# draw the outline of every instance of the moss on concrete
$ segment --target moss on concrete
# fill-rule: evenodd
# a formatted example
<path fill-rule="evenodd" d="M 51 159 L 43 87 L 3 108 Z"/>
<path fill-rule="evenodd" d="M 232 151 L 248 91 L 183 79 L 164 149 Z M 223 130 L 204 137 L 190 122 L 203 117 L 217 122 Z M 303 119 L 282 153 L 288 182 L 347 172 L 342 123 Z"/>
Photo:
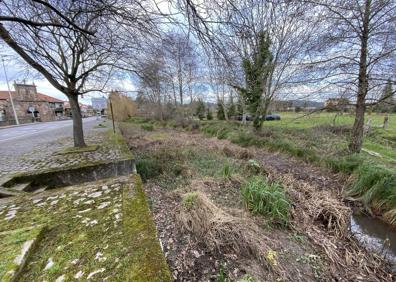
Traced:
<path fill-rule="evenodd" d="M 117 148 L 121 153 L 122 158 L 129 159 L 133 158 L 133 154 L 132 153 L 129 149 L 128 145 L 125 140 L 121 133 L 120 133 L 118 129 L 117 129 L 115 133 L 111 130 L 107 131 L 107 139 L 109 143 Z"/>
<path fill-rule="evenodd" d="M 146 197 L 142 186 L 142 182 L 139 176 L 135 176 L 135 191 L 127 190 L 123 190 L 123 210 L 124 218 L 123 225 L 125 238 L 125 242 L 129 243 L 134 251 L 131 255 L 131 262 L 127 276 L 130 281 L 142 282 L 149 281 L 172 281 L 172 279 L 166 262 L 160 247 L 154 222 L 153 222 L 151 213 L 147 204 Z"/>
<path fill-rule="evenodd" d="M 68 154 L 77 153 L 91 152 L 96 151 L 99 147 L 99 145 L 95 144 L 91 144 L 93 145 L 88 145 L 84 147 L 68 147 L 56 153 L 58 155 L 64 155 Z"/>
<path fill-rule="evenodd" d="M 6 231 L 0 233 L 1 250 L 0 255 L 0 281 L 5 282 L 11 281 L 15 281 L 20 274 L 24 266 L 26 261 L 31 254 L 34 250 L 38 242 L 41 238 L 45 228 L 44 226 L 31 226 L 33 227 L 22 228 Z M 29 247 L 23 252 L 26 243 Z M 17 256 L 21 256 L 19 260 Z"/>
<path fill-rule="evenodd" d="M 46 224 L 49 228 L 33 253 L 18 281 L 53 281 L 63 276 L 66 281 L 76 280 L 75 275 L 81 274 L 80 280 L 86 281 L 91 274 L 91 281 L 101 281 L 105 278 L 109 281 L 171 281 L 169 272 L 156 235 L 156 230 L 147 205 L 140 178 L 135 175 L 131 175 L 92 182 L 81 185 L 62 188 L 44 192 L 36 195 L 27 194 L 4 200 L 0 205 L 0 232 L 23 228 L 27 226 Z M 15 217 L 11 219 L 5 219 L 12 208 L 17 210 Z M 20 247 L 15 247 L 15 251 L 7 251 L 6 255 L 19 252 Z M 0 250 L 5 250 L 4 240 L 0 240 Z"/>

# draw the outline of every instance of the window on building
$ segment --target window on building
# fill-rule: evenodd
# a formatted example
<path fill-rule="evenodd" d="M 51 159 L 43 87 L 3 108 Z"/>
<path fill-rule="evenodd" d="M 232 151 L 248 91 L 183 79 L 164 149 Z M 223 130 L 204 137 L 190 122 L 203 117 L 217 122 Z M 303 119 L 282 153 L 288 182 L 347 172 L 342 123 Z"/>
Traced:
<path fill-rule="evenodd" d="M 0 109 L 0 121 L 5 121 L 5 110 L 4 109 Z"/>

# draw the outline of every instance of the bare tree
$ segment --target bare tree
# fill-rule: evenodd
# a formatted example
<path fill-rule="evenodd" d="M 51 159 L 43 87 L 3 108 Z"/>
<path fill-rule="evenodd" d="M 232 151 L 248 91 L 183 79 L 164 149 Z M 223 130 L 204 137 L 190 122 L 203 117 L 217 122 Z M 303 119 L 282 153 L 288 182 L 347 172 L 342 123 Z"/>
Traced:
<path fill-rule="evenodd" d="M 28 64 L 40 73 L 58 90 L 65 94 L 68 98 L 71 106 L 73 121 L 74 146 L 85 146 L 81 114 L 77 96 L 93 91 L 99 91 L 103 90 L 114 69 L 123 65 L 121 60 L 126 51 L 132 49 L 137 35 L 141 36 L 150 29 L 152 23 L 151 19 L 147 14 L 147 8 L 143 2 L 109 0 L 93 1 L 34 1 L 11 0 L 0 2 L 0 9 L 4 15 L 0 23 L 0 38 Z M 19 20 L 9 20 L 11 17 Z"/>
<path fill-rule="evenodd" d="M 328 83 L 334 92 L 341 88 L 350 93 L 350 98 L 355 108 L 355 120 L 353 126 L 349 148 L 352 153 L 359 153 L 362 147 L 364 128 L 364 118 L 366 107 L 380 102 L 381 91 L 389 78 L 394 82 L 396 78 L 396 68 L 395 64 L 396 54 L 396 18 L 394 12 L 396 8 L 396 1 L 388 0 L 374 1 L 370 0 L 358 1 L 354 0 L 332 1 L 321 0 L 323 1 L 306 1 L 316 6 L 316 13 L 312 15 L 322 19 L 323 35 L 318 37 L 317 47 L 310 52 L 311 66 L 319 69 L 317 78 Z"/>
<path fill-rule="evenodd" d="M 166 62 L 164 51 L 161 45 L 154 45 L 146 48 L 146 52 L 143 53 L 136 67 L 139 80 L 139 85 L 142 96 L 148 103 L 149 110 L 153 110 L 153 106 L 155 107 L 154 116 L 162 121 L 164 118 L 164 105 L 166 101 L 170 101 L 172 99 L 169 92 L 172 81 L 165 62 Z"/>
<path fill-rule="evenodd" d="M 165 62 L 168 68 L 171 77 L 173 88 L 174 86 L 173 92 L 178 96 L 180 105 L 184 105 L 186 93 L 188 93 L 191 103 L 193 98 L 193 92 L 194 82 L 196 79 L 198 65 L 197 58 L 197 53 L 193 45 L 194 44 L 189 37 L 189 35 L 181 32 L 169 32 L 164 35 L 162 43 L 165 57 Z M 177 107 L 177 99 L 175 99 L 175 104 Z"/>
<path fill-rule="evenodd" d="M 198 1 L 185 0 L 181 2 L 180 8 L 184 12 L 190 23 L 204 44 L 209 45 L 217 57 L 223 58 L 229 69 L 236 73 L 228 76 L 230 84 L 237 87 L 246 87 L 243 75 L 242 64 L 243 59 L 254 56 L 253 52 L 258 44 L 259 34 L 264 31 L 268 33 L 271 43 L 270 50 L 273 55 L 272 66 L 269 76 L 266 80 L 262 89 L 261 97 L 260 114 L 266 115 L 270 102 L 280 95 L 285 93 L 288 88 L 297 84 L 301 79 L 300 75 L 304 67 L 301 63 L 305 60 L 304 55 L 309 42 L 314 32 L 316 23 L 310 15 L 309 7 L 298 1 L 288 1 L 284 0 L 268 1 L 246 0 L 236 2 L 228 0 L 223 1 L 217 0 L 206 1 L 202 3 Z"/>
<path fill-rule="evenodd" d="M 92 31 L 88 30 L 84 28 L 74 21 L 74 19 L 70 17 L 66 14 L 64 14 L 61 6 L 62 2 L 58 1 L 29 0 L 29 5 L 33 6 L 35 9 L 46 10 L 48 11 L 44 18 L 29 18 L 22 14 L 15 12 L 20 9 L 24 9 L 27 3 L 27 0 L 13 0 L 11 1 L 1 1 L 2 7 L 0 17 L 0 22 L 12 22 L 17 23 L 36 28 L 41 27 L 48 27 L 50 26 L 55 27 L 66 28 L 76 30 L 88 34 L 93 35 Z"/>

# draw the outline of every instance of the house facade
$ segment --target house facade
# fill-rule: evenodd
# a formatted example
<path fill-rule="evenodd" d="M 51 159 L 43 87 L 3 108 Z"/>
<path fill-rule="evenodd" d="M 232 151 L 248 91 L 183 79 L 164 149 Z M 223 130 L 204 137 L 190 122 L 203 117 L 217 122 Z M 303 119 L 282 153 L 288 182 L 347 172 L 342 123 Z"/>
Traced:
<path fill-rule="evenodd" d="M 61 118 L 64 114 L 63 101 L 41 93 L 37 93 L 37 89 L 34 84 L 14 83 L 14 87 L 15 91 L 11 91 L 11 95 L 14 106 L 19 122 L 20 123 L 29 123 L 39 121 L 52 121 Z M 0 91 L 0 126 L 16 124 L 9 91 Z"/>
<path fill-rule="evenodd" d="M 93 116 L 95 115 L 95 112 L 91 106 L 85 104 L 79 103 L 80 111 L 81 111 L 81 115 L 83 118 Z M 64 116 L 67 117 L 72 118 L 72 114 L 71 107 L 69 102 L 64 102 Z"/>
<path fill-rule="evenodd" d="M 328 111 L 339 111 L 346 112 L 352 110 L 353 110 L 353 106 L 351 104 L 350 100 L 346 98 L 341 98 L 330 98 L 325 102 L 325 106 Z"/>

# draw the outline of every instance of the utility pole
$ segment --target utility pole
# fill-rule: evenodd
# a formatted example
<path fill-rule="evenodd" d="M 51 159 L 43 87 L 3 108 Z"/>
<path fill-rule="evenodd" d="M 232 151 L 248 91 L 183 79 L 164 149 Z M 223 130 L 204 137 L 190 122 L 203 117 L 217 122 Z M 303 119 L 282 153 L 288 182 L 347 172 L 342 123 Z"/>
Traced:
<path fill-rule="evenodd" d="M 17 125 L 19 125 L 19 121 L 17 115 L 14 105 L 14 104 L 11 92 L 8 79 L 6 71 L 4 62 L 4 58 L 2 58 L 2 60 L 3 68 L 7 84 L 9 95 L 11 103 L 11 104 L 13 111 L 15 120 Z"/>

